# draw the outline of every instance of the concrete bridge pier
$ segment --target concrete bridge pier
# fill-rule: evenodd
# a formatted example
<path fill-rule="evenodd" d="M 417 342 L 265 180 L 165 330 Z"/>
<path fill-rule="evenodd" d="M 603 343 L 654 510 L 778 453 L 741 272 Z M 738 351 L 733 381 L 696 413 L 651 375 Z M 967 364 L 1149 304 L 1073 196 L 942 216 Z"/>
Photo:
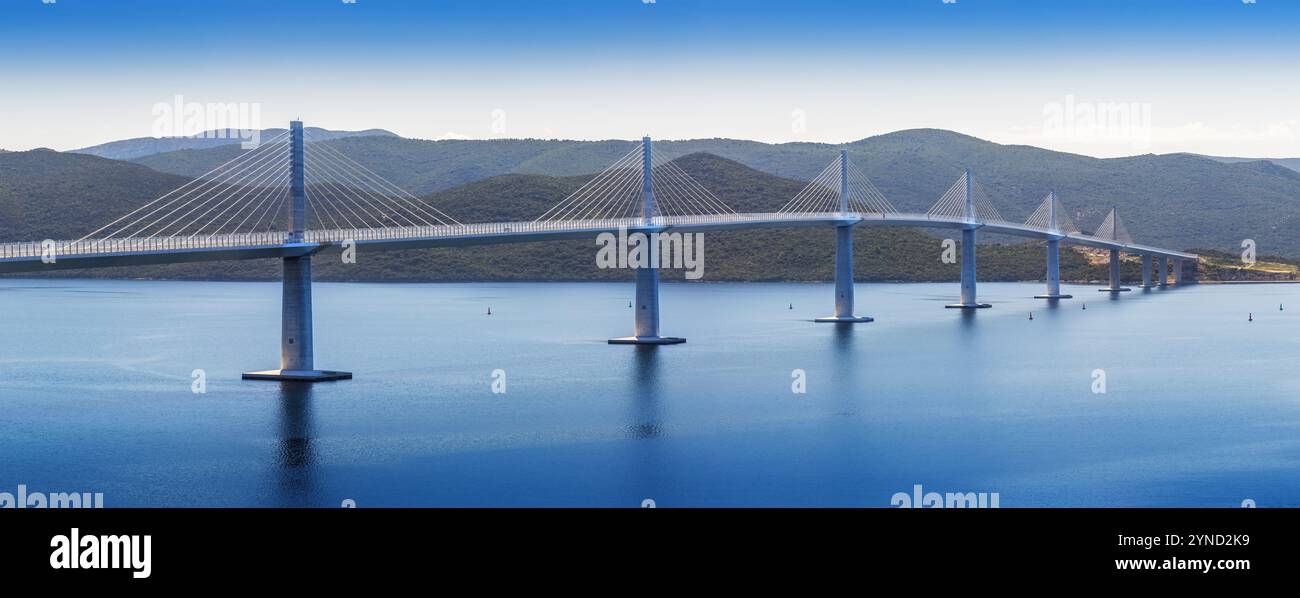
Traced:
<path fill-rule="evenodd" d="M 1196 271 L 1197 263 L 1193 261 L 1188 268 L 1187 260 L 1180 258 L 1174 258 L 1173 268 L 1174 284 L 1178 285 L 1191 284 L 1196 283 Z"/>
<path fill-rule="evenodd" d="M 679 344 L 686 342 L 686 338 L 674 337 L 663 337 L 659 335 L 659 279 L 658 264 L 652 259 L 648 259 L 650 263 L 643 267 L 636 267 L 634 335 L 607 340 L 609 344 L 652 345 Z M 643 138 L 643 199 L 641 213 L 642 221 L 646 226 L 645 234 L 648 242 L 652 242 L 651 233 L 659 230 L 652 224 L 655 212 L 654 201 L 652 153 L 652 142 L 649 136 Z M 659 255 L 657 251 L 651 255 Z"/>
<path fill-rule="evenodd" d="M 836 231 L 835 310 L 833 316 L 816 318 L 815 322 L 828 323 L 865 323 L 875 321 L 871 316 L 854 316 L 854 301 L 853 246 L 853 224 L 837 226 Z"/>
<path fill-rule="evenodd" d="M 1157 287 L 1165 287 L 1168 283 L 1169 257 L 1165 256 L 1161 256 L 1157 258 L 1158 268 L 1158 274 Z"/>
<path fill-rule="evenodd" d="M 971 173 L 968 169 L 965 174 L 965 218 L 969 223 L 962 230 L 961 265 L 961 303 L 946 305 L 947 308 L 971 309 L 990 308 L 991 304 L 985 304 L 977 302 L 976 283 L 976 248 L 977 240 L 976 231 L 978 227 L 973 201 L 973 179 Z"/>
<path fill-rule="evenodd" d="M 856 221 L 839 223 L 836 228 L 835 297 L 835 310 L 833 316 L 816 318 L 815 322 L 830 323 L 864 323 L 874 321 L 871 317 L 854 315 L 853 233 L 853 227 Z M 840 164 L 841 168 L 841 189 L 839 211 L 847 220 L 849 209 L 848 203 L 849 194 L 847 150 L 841 150 Z"/>
<path fill-rule="evenodd" d="M 1132 289 L 1122 287 L 1120 279 L 1120 254 L 1119 250 L 1111 249 L 1109 255 L 1109 284 L 1108 288 L 1098 289 L 1102 292 L 1110 292 L 1114 293 L 1130 291 Z"/>
<path fill-rule="evenodd" d="M 1060 293 L 1060 273 L 1059 268 L 1060 240 L 1057 238 L 1050 238 L 1047 242 L 1046 290 L 1044 294 L 1035 296 L 1035 298 L 1048 299 L 1062 299 L 1071 298 L 1072 295 Z"/>
<path fill-rule="evenodd" d="M 1141 257 L 1142 261 L 1142 282 L 1139 288 L 1146 289 L 1154 288 L 1152 277 L 1153 255 L 1144 253 Z"/>
<path fill-rule="evenodd" d="M 283 258 L 282 307 L 282 331 L 280 369 L 243 373 L 243 379 L 316 382 L 353 378 L 350 372 L 314 369 L 314 356 L 311 279 L 312 271 L 310 254 L 305 256 Z M 303 242 L 306 223 L 306 211 L 303 152 L 303 131 L 301 121 L 291 121 L 290 126 L 291 140 L 291 173 L 290 186 L 291 192 L 290 227 L 286 245 Z"/>

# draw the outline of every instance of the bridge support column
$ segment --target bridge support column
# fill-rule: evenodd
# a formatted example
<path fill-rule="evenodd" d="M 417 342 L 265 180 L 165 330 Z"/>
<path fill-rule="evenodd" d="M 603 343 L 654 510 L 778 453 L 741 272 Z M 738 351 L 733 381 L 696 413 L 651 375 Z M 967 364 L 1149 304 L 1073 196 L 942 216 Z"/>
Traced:
<path fill-rule="evenodd" d="M 837 241 L 836 252 L 835 287 L 836 294 L 835 301 L 835 310 L 833 316 L 816 318 L 815 322 L 830 323 L 864 323 L 874 321 L 870 316 L 854 316 L 853 236 L 853 225 L 841 225 L 836 228 L 836 237 Z"/>
<path fill-rule="evenodd" d="M 282 307 L 282 331 L 280 369 L 243 373 L 243 379 L 316 382 L 353 378 L 350 372 L 319 370 L 314 369 L 314 356 L 311 279 L 312 271 L 310 254 L 305 256 L 283 258 Z M 284 245 L 302 244 L 304 237 L 306 214 L 303 151 L 304 146 L 302 124 L 299 120 L 290 123 L 291 141 L 290 163 L 291 174 L 290 185 L 292 202 L 290 208 L 290 232 Z"/>
<path fill-rule="evenodd" d="M 635 267 L 636 275 L 634 336 L 609 339 L 608 344 L 657 345 L 685 343 L 686 339 L 678 337 L 663 337 L 659 335 L 659 266 L 651 256 L 657 257 L 658 251 L 651 252 L 650 248 L 646 247 L 647 264 Z M 647 228 L 644 232 L 648 243 L 654 243 L 651 233 L 660 230 L 654 225 L 653 218 L 655 213 L 653 188 L 652 141 L 648 136 L 643 138 L 643 199 L 641 213 L 642 220 Z"/>
<path fill-rule="evenodd" d="M 1169 258 L 1166 256 L 1161 256 L 1156 258 L 1158 263 L 1158 277 L 1157 286 L 1162 287 L 1167 286 L 1168 282 Z"/>
<path fill-rule="evenodd" d="M 946 305 L 947 308 L 971 309 L 990 308 L 991 304 L 982 304 L 977 301 L 976 286 L 976 246 L 977 242 L 976 231 L 978 227 L 976 213 L 973 200 L 973 177 L 970 171 L 966 170 L 964 175 L 965 183 L 965 198 L 964 217 L 968 223 L 962 230 L 961 267 L 961 303 Z"/>
<path fill-rule="evenodd" d="M 1131 291 L 1131 289 L 1122 287 L 1120 280 L 1120 251 L 1112 248 L 1109 255 L 1109 284 L 1108 288 L 1098 289 L 1102 292 L 1113 292 L 1111 293 Z"/>
<path fill-rule="evenodd" d="M 1071 298 L 1072 295 L 1060 293 L 1060 275 L 1059 266 L 1060 244 L 1059 239 L 1048 239 L 1047 244 L 1046 291 L 1043 295 L 1037 295 L 1036 298 L 1047 299 L 1060 299 Z"/>
<path fill-rule="evenodd" d="M 1154 288 L 1152 277 L 1153 263 L 1153 256 L 1150 254 L 1142 254 L 1142 282 L 1139 288 L 1146 289 Z"/>
<path fill-rule="evenodd" d="M 854 315 L 853 233 L 853 223 L 838 224 L 836 230 L 835 297 L 835 310 L 833 316 L 816 318 L 815 322 L 832 323 L 861 323 L 872 322 L 874 318 Z M 841 184 L 839 212 L 847 218 L 849 209 L 848 161 L 847 150 L 841 150 L 840 163 Z"/>
<path fill-rule="evenodd" d="M 1173 258 L 1173 276 L 1175 285 L 1183 285 L 1185 282 L 1184 275 L 1185 277 L 1184 268 L 1184 260 L 1180 258 Z"/>
<path fill-rule="evenodd" d="M 975 228 L 962 229 L 961 268 L 961 303 L 946 305 L 947 308 L 971 309 L 988 308 L 992 305 L 977 302 L 976 283 L 976 245 L 977 241 Z"/>

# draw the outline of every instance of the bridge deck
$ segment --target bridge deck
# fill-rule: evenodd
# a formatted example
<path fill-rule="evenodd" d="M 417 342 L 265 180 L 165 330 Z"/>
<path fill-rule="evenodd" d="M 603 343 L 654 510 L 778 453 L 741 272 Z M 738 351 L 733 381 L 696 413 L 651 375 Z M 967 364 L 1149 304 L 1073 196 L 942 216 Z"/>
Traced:
<path fill-rule="evenodd" d="M 604 232 L 657 230 L 671 232 L 688 232 L 756 228 L 782 228 L 852 224 L 863 226 L 896 226 L 934 228 L 977 228 L 986 232 L 1041 239 L 1058 239 L 1068 244 L 1182 259 L 1197 259 L 1195 254 L 1110 240 L 1077 233 L 1066 234 L 1016 223 L 975 221 L 922 214 L 828 213 L 752 213 L 694 216 L 662 216 L 653 218 L 648 226 L 641 218 L 631 218 L 550 222 L 517 222 L 354 229 L 308 230 L 302 242 L 287 242 L 285 232 L 267 232 L 191 237 L 140 238 L 16 243 L 0 244 L 0 273 L 213 261 L 303 256 L 339 247 L 348 240 L 375 250 L 390 250 L 479 245 L 589 238 Z"/>

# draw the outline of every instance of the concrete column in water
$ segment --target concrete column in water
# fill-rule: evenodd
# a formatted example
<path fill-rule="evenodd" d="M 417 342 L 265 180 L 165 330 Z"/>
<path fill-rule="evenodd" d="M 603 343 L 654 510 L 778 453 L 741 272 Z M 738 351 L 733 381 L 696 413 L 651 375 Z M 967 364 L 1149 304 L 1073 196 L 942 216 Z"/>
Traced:
<path fill-rule="evenodd" d="M 1158 277 L 1157 286 L 1163 287 L 1167 286 L 1169 263 L 1169 258 L 1166 256 L 1161 256 L 1157 258 L 1158 264 Z"/>
<path fill-rule="evenodd" d="M 298 381 L 310 382 L 349 379 L 353 376 L 350 372 L 319 370 L 314 369 L 311 274 L 311 255 L 309 251 L 299 256 L 283 258 L 282 304 L 282 332 L 280 369 L 243 373 L 243 379 Z M 301 121 L 291 121 L 290 126 L 290 187 L 289 232 L 286 239 L 286 246 L 303 246 L 306 223 L 306 210 L 303 127 Z"/>
<path fill-rule="evenodd" d="M 815 322 L 832 323 L 859 323 L 872 322 L 873 318 L 864 316 L 860 317 L 854 315 L 853 233 L 853 227 L 856 220 L 850 220 L 849 207 L 848 161 L 847 150 L 841 150 L 840 162 L 841 187 L 839 211 L 844 220 L 836 225 L 835 289 L 835 311 L 833 316 L 816 318 Z"/>
<path fill-rule="evenodd" d="M 976 291 L 976 230 L 979 225 L 976 219 L 976 215 L 973 203 L 973 181 L 971 173 L 968 169 L 965 173 L 965 218 L 967 222 L 962 229 L 961 268 L 961 302 L 957 304 L 950 304 L 945 307 L 967 309 L 988 308 L 992 305 L 978 303 Z"/>
<path fill-rule="evenodd" d="M 1184 282 L 1184 274 L 1183 270 L 1184 266 L 1184 261 L 1180 258 L 1173 258 L 1173 276 L 1175 285 L 1182 285 Z"/>
<path fill-rule="evenodd" d="M 1154 286 L 1152 278 L 1153 255 L 1144 253 L 1142 256 L 1142 283 L 1140 288 L 1149 289 Z"/>
<path fill-rule="evenodd" d="M 1044 294 L 1036 296 L 1036 298 L 1051 299 L 1058 299 L 1071 298 L 1073 295 L 1061 294 L 1060 289 L 1060 271 L 1059 267 L 1060 245 L 1060 236 L 1052 236 L 1047 239 L 1046 272 L 1046 289 Z M 1059 232 L 1056 211 L 1056 194 L 1051 191 L 1049 199 L 1049 229 L 1054 232 Z"/>
<path fill-rule="evenodd" d="M 649 258 L 659 252 L 651 253 L 648 245 L 645 249 L 647 257 L 647 266 L 636 268 L 634 336 L 611 339 L 607 342 L 611 344 L 658 345 L 685 343 L 685 338 L 659 336 L 659 297 L 658 293 L 659 279 L 658 264 Z M 646 243 L 656 243 L 654 233 L 662 229 L 653 222 L 655 210 L 653 180 L 652 141 L 647 135 L 643 140 L 643 199 L 641 208 L 642 230 L 646 238 Z"/>
<path fill-rule="evenodd" d="M 1109 286 L 1099 290 L 1103 292 L 1123 292 L 1131 290 L 1121 286 L 1120 277 L 1120 252 L 1116 249 L 1111 249 L 1109 256 Z"/>

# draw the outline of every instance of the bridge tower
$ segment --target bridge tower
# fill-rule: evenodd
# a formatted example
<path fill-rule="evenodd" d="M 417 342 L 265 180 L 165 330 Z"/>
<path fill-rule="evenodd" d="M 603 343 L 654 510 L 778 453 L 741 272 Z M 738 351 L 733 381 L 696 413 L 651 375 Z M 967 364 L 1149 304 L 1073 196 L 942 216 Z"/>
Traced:
<path fill-rule="evenodd" d="M 659 276 L 657 258 L 658 248 L 651 249 L 657 242 L 655 234 L 664 228 L 655 224 L 653 219 L 656 212 L 653 181 L 653 153 L 651 137 L 645 136 L 642 145 L 642 194 L 641 217 L 642 226 L 637 231 L 629 231 L 629 236 L 634 232 L 644 233 L 647 245 L 644 249 L 649 258 L 647 267 L 635 267 L 636 276 L 634 336 L 609 339 L 609 344 L 659 345 L 684 343 L 686 339 L 678 337 L 663 337 L 659 335 Z"/>
<path fill-rule="evenodd" d="M 1048 220 L 1048 227 L 1052 234 L 1047 238 L 1046 277 L 1046 290 L 1044 294 L 1036 296 L 1036 298 L 1051 299 L 1060 299 L 1071 298 L 1073 295 L 1061 294 L 1060 289 L 1060 276 L 1059 263 L 1061 234 L 1056 210 L 1058 202 L 1055 191 L 1049 193 Z"/>
<path fill-rule="evenodd" d="M 290 121 L 290 187 L 289 230 L 284 241 L 287 247 L 299 246 L 307 249 L 301 257 L 283 257 L 282 307 L 282 331 L 280 369 L 245 373 L 243 379 L 315 382 L 353 378 L 350 372 L 320 370 L 314 368 L 311 274 L 313 250 L 304 242 L 307 219 L 304 167 L 304 142 L 302 121 Z"/>
<path fill-rule="evenodd" d="M 1121 272 L 1120 251 L 1117 249 L 1109 249 L 1109 286 L 1098 290 L 1102 292 L 1109 292 L 1114 293 L 1131 291 L 1131 289 L 1122 286 L 1121 281 Z M 1110 220 L 1111 230 L 1107 232 L 1110 239 L 1118 242 L 1122 236 L 1119 231 L 1120 222 L 1117 210 L 1113 207 L 1110 216 Z"/>
<path fill-rule="evenodd" d="M 836 246 L 835 283 L 836 295 L 834 316 L 816 318 L 815 322 L 832 323 L 862 323 L 874 321 L 871 317 L 854 315 L 853 232 L 857 220 L 849 217 L 850 192 L 847 149 L 842 149 L 840 157 L 840 193 L 838 210 L 842 220 L 836 224 Z"/>
<path fill-rule="evenodd" d="M 977 302 L 976 285 L 976 244 L 977 240 L 976 231 L 980 225 L 977 220 L 973 194 L 973 180 L 971 172 L 967 168 L 964 178 L 965 182 L 964 199 L 964 218 L 966 222 L 962 227 L 961 270 L 961 303 L 947 305 L 948 308 L 972 309 L 989 308 L 991 304 L 985 304 Z"/>
<path fill-rule="evenodd" d="M 1152 279 L 1153 269 L 1153 256 L 1148 253 L 1144 253 L 1141 255 L 1142 261 L 1142 282 L 1139 288 L 1146 289 L 1150 289 L 1155 286 Z"/>

